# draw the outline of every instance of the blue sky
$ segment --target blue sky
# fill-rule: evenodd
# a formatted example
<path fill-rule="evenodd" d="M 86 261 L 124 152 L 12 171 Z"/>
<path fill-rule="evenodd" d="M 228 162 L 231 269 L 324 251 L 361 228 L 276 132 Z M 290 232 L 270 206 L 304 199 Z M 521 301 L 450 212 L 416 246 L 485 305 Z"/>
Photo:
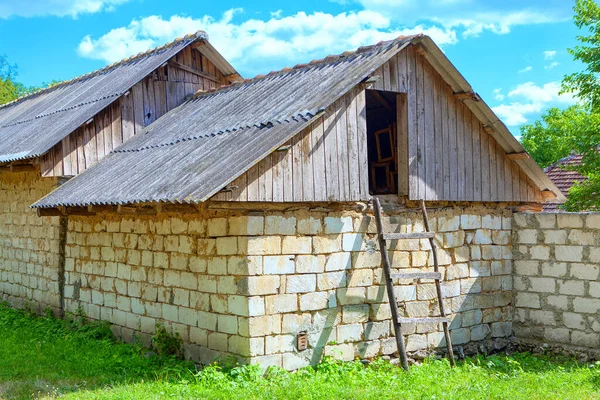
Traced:
<path fill-rule="evenodd" d="M 36 85 L 56 79 L 66 80 L 200 29 L 207 31 L 211 42 L 245 78 L 267 72 L 409 33 L 424 32 L 433 38 L 472 85 L 517 136 L 521 124 L 534 122 L 545 109 L 553 106 L 564 107 L 574 103 L 572 96 L 558 94 L 563 75 L 581 69 L 565 50 L 575 45 L 575 37 L 578 33 L 572 22 L 572 1 L 566 0 L 307 0 L 300 2 L 255 1 L 251 2 L 224 0 L 218 2 L 146 0 L 0 0 L 0 52 L 19 67 L 19 80 L 28 85 Z"/>

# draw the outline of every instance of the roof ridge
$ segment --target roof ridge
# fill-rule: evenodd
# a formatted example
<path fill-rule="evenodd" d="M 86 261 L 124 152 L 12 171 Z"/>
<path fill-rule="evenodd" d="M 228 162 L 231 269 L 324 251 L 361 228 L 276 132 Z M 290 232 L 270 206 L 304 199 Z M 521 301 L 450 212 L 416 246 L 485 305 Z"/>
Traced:
<path fill-rule="evenodd" d="M 279 70 L 272 71 L 266 74 L 259 74 L 252 78 L 248 78 L 241 81 L 206 90 L 198 90 L 194 95 L 194 100 L 206 95 L 212 94 L 246 84 L 249 84 L 266 78 L 293 71 L 333 63 L 344 59 L 371 51 L 409 39 L 413 40 L 425 35 L 422 33 L 411 35 L 399 36 L 394 39 L 379 42 L 373 45 L 361 46 L 353 51 L 345 51 L 339 54 L 329 55 L 321 59 L 312 60 L 308 63 L 301 63 L 297 64 L 292 67 L 285 67 Z"/>
<path fill-rule="evenodd" d="M 186 41 L 204 40 L 208 40 L 208 36 L 206 32 L 198 29 L 195 33 L 189 34 L 162 45 L 123 59 L 93 71 L 68 80 L 63 81 L 51 86 L 40 89 L 33 92 L 17 98 L 7 103 L 0 105 L 0 109 L 6 108 L 22 101 L 73 83 L 95 76 L 126 64 L 159 52 Z"/>
<path fill-rule="evenodd" d="M 298 117 L 306 122 L 313 118 L 318 114 L 320 110 L 315 113 L 308 111 L 303 114 L 300 113 L 270 121 L 259 122 L 255 123 L 242 125 L 237 127 L 221 129 L 215 132 L 196 136 L 174 139 L 168 142 L 164 143 L 149 145 L 142 147 L 138 147 L 130 149 L 123 149 L 117 148 L 110 153 L 128 153 L 175 145 L 181 142 L 184 142 L 212 137 L 241 130 L 255 128 L 255 127 L 260 129 L 272 127 L 276 123 L 280 124 L 287 123 L 291 123 L 291 119 L 298 123 Z"/>

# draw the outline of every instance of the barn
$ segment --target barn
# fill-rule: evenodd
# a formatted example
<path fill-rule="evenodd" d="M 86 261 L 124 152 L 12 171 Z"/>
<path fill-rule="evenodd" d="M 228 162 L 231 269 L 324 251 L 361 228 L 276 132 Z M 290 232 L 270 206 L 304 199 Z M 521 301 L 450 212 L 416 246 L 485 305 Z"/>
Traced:
<path fill-rule="evenodd" d="M 129 341 L 137 333 L 147 342 L 160 322 L 183 338 L 186 356 L 206 364 L 231 355 L 242 362 L 281 366 L 290 370 L 318 362 L 325 354 L 347 360 L 393 354 L 401 344 L 414 356 L 447 346 L 443 328 L 448 325 L 453 344 L 468 349 L 501 348 L 512 333 L 512 270 L 511 219 L 513 211 L 540 210 L 544 201 L 565 198 L 428 36 L 418 35 L 393 40 L 216 88 L 198 90 L 194 97 L 168 113 L 78 175 L 33 204 L 42 221 L 60 220 L 64 227 L 59 270 L 63 274 L 62 307 L 69 312 L 81 306 L 90 318 L 110 321 L 117 336 Z M 389 289 L 381 254 L 388 254 L 392 273 L 403 274 Z M 402 340 L 395 341 L 392 315 L 397 311 L 402 319 Z M 382 203 L 380 228 L 376 222 L 373 198 Z M 430 215 L 425 225 L 419 203 L 424 202 Z M 383 233 L 394 234 L 397 240 L 381 241 Z M 445 308 L 448 324 L 437 318 Z M 388 293 L 394 293 L 397 304 L 391 304 Z M 426 272 L 435 280 L 417 277 Z M 439 249 L 434 258 L 431 243 Z"/>
<path fill-rule="evenodd" d="M 62 285 L 60 269 L 65 260 L 62 243 L 66 232 L 60 219 L 39 219 L 29 206 L 73 176 L 78 175 L 161 116 L 182 103 L 197 90 L 221 86 L 241 78 L 210 44 L 204 31 L 194 34 L 80 77 L 53 86 L 7 104 L 0 106 L 0 295 L 17 306 L 29 301 L 37 307 L 60 310 Z"/>

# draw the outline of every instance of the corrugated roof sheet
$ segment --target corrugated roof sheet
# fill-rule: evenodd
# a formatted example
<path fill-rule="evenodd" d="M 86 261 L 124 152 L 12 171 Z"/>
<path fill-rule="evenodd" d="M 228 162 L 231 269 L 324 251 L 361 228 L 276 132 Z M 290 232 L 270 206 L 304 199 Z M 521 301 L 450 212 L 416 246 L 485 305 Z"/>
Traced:
<path fill-rule="evenodd" d="M 581 165 L 582 161 L 582 156 L 577 154 L 572 154 L 558 161 L 545 169 L 545 171 L 548 176 L 565 196 L 568 196 L 569 189 L 577 182 L 584 182 L 587 178 L 575 170 L 569 168 Z M 545 211 L 561 211 L 558 207 L 560 203 L 545 203 L 543 206 Z"/>
<path fill-rule="evenodd" d="M 189 44 L 197 40 L 207 40 L 207 35 L 201 31 L 155 49 L 142 53 L 96 71 L 16 100 L 0 107 L 0 163 L 40 156 L 50 149 L 57 143 L 123 94 L 129 89 Z"/>
<path fill-rule="evenodd" d="M 312 118 L 360 82 L 412 40 L 414 37 L 405 37 L 335 56 L 275 72 L 210 92 L 201 94 L 168 113 L 97 164 L 36 203 L 34 207 L 77 206 L 155 202 L 203 202 L 305 127 Z"/>

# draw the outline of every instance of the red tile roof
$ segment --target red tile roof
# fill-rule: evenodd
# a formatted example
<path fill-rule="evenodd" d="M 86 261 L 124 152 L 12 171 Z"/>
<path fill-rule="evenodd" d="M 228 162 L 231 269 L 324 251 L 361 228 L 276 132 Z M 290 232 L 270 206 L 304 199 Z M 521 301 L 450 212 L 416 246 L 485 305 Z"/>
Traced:
<path fill-rule="evenodd" d="M 568 196 L 569 189 L 577 182 L 581 182 L 588 179 L 576 171 L 571 169 L 571 167 L 581 165 L 582 157 L 581 155 L 571 154 L 546 168 L 545 171 L 548 176 L 564 195 Z M 560 211 L 558 208 L 559 203 L 544 203 L 544 211 Z"/>

